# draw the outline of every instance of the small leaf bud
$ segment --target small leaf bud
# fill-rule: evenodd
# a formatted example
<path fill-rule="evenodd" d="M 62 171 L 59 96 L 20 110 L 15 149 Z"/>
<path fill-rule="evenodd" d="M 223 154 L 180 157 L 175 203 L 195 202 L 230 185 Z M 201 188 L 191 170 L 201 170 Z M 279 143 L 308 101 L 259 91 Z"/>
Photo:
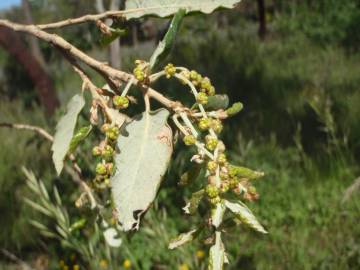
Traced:
<path fill-rule="evenodd" d="M 187 145 L 192 145 L 196 143 L 196 138 L 192 135 L 186 135 L 183 139 L 184 143 Z"/>
<path fill-rule="evenodd" d="M 129 102 L 128 98 L 121 96 L 115 95 L 113 98 L 113 102 L 114 106 L 118 109 L 124 109 L 128 108 L 129 104 Z"/>
<path fill-rule="evenodd" d="M 196 101 L 200 104 L 204 105 L 208 103 L 208 97 L 205 93 L 199 92 L 201 93 L 198 93 L 196 97 Z"/>

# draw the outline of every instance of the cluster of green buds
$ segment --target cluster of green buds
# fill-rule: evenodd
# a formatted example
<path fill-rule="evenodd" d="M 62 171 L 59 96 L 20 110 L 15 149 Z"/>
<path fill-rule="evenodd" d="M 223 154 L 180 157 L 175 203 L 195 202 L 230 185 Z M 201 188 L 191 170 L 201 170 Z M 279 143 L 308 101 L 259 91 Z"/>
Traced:
<path fill-rule="evenodd" d="M 175 75 L 176 71 L 176 67 L 172 64 L 170 63 L 166 65 L 164 69 L 165 75 L 166 73 L 166 78 L 168 78 L 168 79 Z"/>
<path fill-rule="evenodd" d="M 95 169 L 96 175 L 94 181 L 94 186 L 99 189 L 103 189 L 109 187 L 110 187 L 110 178 L 114 170 L 114 166 L 113 159 L 115 152 L 115 146 L 117 138 L 119 135 L 119 128 L 115 126 L 110 126 L 112 125 L 106 123 L 102 125 L 101 130 L 105 135 L 105 139 L 99 145 L 94 147 L 92 151 L 93 156 L 102 158 L 100 159 L 102 160 L 98 162 Z"/>
<path fill-rule="evenodd" d="M 128 108 L 129 104 L 129 99 L 127 97 L 123 96 L 116 95 L 114 96 L 113 97 L 113 104 L 116 109 L 120 109 L 119 110 Z"/>
<path fill-rule="evenodd" d="M 133 71 L 133 73 L 136 79 L 141 82 L 145 81 L 148 75 L 148 65 L 150 65 L 146 62 L 141 60 L 136 60 L 135 63 L 135 67 Z"/>

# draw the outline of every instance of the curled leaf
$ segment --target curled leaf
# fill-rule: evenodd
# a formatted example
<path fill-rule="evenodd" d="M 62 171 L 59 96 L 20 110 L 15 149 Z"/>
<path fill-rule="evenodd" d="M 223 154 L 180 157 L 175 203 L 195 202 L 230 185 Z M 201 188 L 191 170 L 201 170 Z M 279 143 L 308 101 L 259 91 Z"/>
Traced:
<path fill-rule="evenodd" d="M 225 260 L 225 249 L 223 243 L 221 239 L 221 232 L 217 231 L 216 230 L 215 237 L 215 243 L 210 249 L 209 267 L 207 268 L 210 270 L 222 270 Z"/>
<path fill-rule="evenodd" d="M 168 246 L 169 249 L 174 249 L 187 243 L 193 240 L 196 235 L 194 234 L 198 231 L 195 229 L 188 232 L 180 234 L 179 236 L 172 240 L 171 241 Z"/>
<path fill-rule="evenodd" d="M 213 210 L 212 208 L 211 215 L 211 219 L 212 225 L 216 228 L 218 228 L 222 222 L 223 218 L 226 208 L 224 202 L 219 202 L 219 204 L 218 202 Z"/>
<path fill-rule="evenodd" d="M 78 132 L 75 134 L 71 140 L 69 148 L 68 153 L 73 153 L 81 142 L 86 139 L 86 138 L 90 133 L 92 129 L 92 126 L 91 125 L 84 127 L 80 128 Z"/>
<path fill-rule="evenodd" d="M 183 209 L 184 210 L 186 214 L 190 214 L 191 215 L 195 214 L 196 210 L 197 210 L 201 200 L 202 200 L 203 196 L 204 198 L 205 193 L 204 189 L 202 189 L 192 194 L 190 201 L 187 204 Z"/>
<path fill-rule="evenodd" d="M 233 212 L 238 219 L 244 224 L 257 231 L 262 233 L 267 234 L 267 232 L 259 222 L 251 211 L 245 204 L 240 201 L 236 203 L 228 202 L 230 201 L 225 201 L 225 205 L 229 210 Z"/>
<path fill-rule="evenodd" d="M 67 111 L 65 115 L 61 118 L 56 127 L 56 132 L 54 137 L 54 141 L 52 147 L 53 154 L 52 157 L 58 176 L 61 172 L 63 167 L 63 163 L 69 148 L 71 140 L 72 139 L 78 116 L 78 115 L 84 106 L 85 102 L 83 95 L 77 93 L 70 101 L 67 106 Z"/>

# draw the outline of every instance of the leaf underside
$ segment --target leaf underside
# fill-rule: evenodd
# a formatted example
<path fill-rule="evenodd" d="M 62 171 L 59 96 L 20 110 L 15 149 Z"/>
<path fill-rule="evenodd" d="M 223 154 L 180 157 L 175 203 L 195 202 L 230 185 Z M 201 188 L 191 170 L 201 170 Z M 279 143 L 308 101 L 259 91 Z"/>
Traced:
<path fill-rule="evenodd" d="M 115 204 L 118 219 L 124 231 L 138 229 L 141 214 L 147 210 L 155 198 L 157 192 L 162 178 L 164 175 L 170 160 L 173 149 L 172 140 L 172 132 L 167 123 L 169 112 L 163 108 L 155 112 L 145 112 L 135 117 L 133 121 L 123 127 L 121 134 L 118 139 L 117 143 L 120 153 L 115 156 L 115 163 L 116 169 L 115 173 L 111 179 L 112 189 L 112 193 Z"/>
<path fill-rule="evenodd" d="M 58 175 L 60 175 L 63 167 L 63 163 L 69 148 L 72 139 L 78 116 L 78 115 L 86 103 L 82 94 L 78 94 L 74 96 L 69 102 L 67 106 L 67 110 L 66 114 L 62 116 L 56 127 L 56 132 L 54 137 L 54 141 L 51 149 L 53 152 L 52 158 Z"/>
<path fill-rule="evenodd" d="M 160 17 L 166 17 L 174 14 L 180 9 L 184 9 L 187 14 L 193 12 L 199 12 L 207 14 L 211 13 L 215 10 L 219 8 L 232 8 L 242 0 L 203 0 L 199 1 L 189 0 L 127 0 L 126 2 L 125 9 L 129 12 L 123 15 L 128 19 L 139 18 L 144 16 L 148 16 L 150 15 Z M 134 13 L 129 11 L 134 10 Z"/>

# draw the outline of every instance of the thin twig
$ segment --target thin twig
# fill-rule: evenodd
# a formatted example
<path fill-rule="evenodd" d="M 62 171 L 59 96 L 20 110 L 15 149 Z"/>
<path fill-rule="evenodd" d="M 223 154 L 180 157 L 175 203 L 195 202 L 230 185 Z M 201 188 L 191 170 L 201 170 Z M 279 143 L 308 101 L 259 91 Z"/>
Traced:
<path fill-rule="evenodd" d="M 360 177 L 359 177 L 355 179 L 351 186 L 348 187 L 345 191 L 342 199 L 342 203 L 343 203 L 347 202 L 355 191 L 360 190 Z"/>
<path fill-rule="evenodd" d="M 93 208 L 96 206 L 96 201 L 89 186 L 82 179 L 82 173 L 80 168 L 76 162 L 76 158 L 73 154 L 69 154 L 69 158 L 72 162 L 73 168 L 65 164 L 65 169 L 69 174 L 73 180 L 73 181 L 79 185 L 84 192 L 86 192 Z M 49 141 L 52 142 L 54 141 L 54 137 L 41 127 L 24 124 L 2 123 L 0 123 L 0 127 L 4 127 L 17 129 L 21 129 L 33 131 L 37 133 Z"/>
<path fill-rule="evenodd" d="M 109 82 L 113 82 L 112 87 L 117 91 L 118 87 L 115 87 L 116 81 L 121 80 L 119 81 L 128 82 L 133 76 L 133 75 L 113 68 L 107 64 L 99 61 L 89 56 L 71 44 L 61 37 L 55 34 L 51 34 L 41 30 L 41 27 L 33 25 L 24 25 L 11 22 L 7 20 L 0 20 L 0 25 L 11 29 L 18 32 L 28 33 L 37 37 L 40 39 L 52 44 L 59 49 L 66 52 L 69 55 L 81 61 L 96 71 L 101 75 Z M 169 99 L 160 93 L 153 89 L 145 85 L 142 85 L 138 80 L 134 79 L 134 84 L 147 89 L 149 97 L 155 99 L 168 108 L 175 110 L 184 107 L 180 102 L 176 102 Z"/>

